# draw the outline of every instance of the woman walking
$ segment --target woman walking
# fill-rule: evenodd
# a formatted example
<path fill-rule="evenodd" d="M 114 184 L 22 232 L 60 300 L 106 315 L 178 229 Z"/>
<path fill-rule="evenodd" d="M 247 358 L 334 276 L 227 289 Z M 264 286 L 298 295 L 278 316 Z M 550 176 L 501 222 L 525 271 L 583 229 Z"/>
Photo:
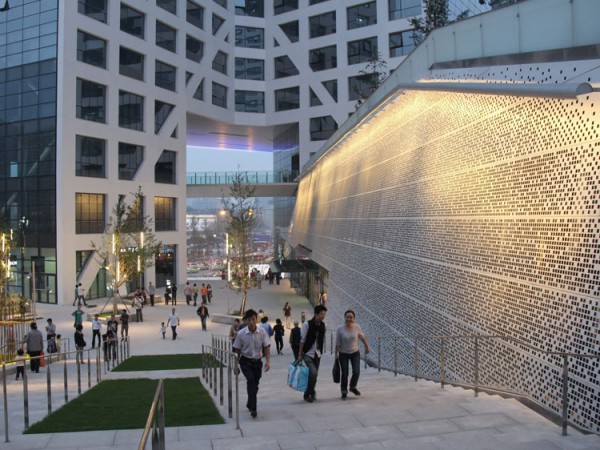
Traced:
<path fill-rule="evenodd" d="M 339 358 L 341 370 L 341 396 L 342 400 L 347 400 L 349 364 L 350 361 L 352 368 L 352 376 L 350 382 L 350 392 L 357 396 L 361 395 L 357 388 L 357 384 L 360 373 L 360 353 L 358 343 L 359 339 L 364 343 L 366 355 L 370 352 L 370 347 L 364 335 L 360 326 L 355 323 L 355 314 L 353 310 L 349 310 L 344 313 L 345 324 L 338 327 L 336 335 L 336 358 Z"/>
<path fill-rule="evenodd" d="M 283 354 L 282 351 L 284 345 L 283 341 L 283 337 L 285 334 L 285 330 L 282 324 L 282 322 L 279 318 L 277 319 L 276 320 L 276 324 L 273 328 L 274 333 L 277 352 L 278 356 L 279 355 Z"/>

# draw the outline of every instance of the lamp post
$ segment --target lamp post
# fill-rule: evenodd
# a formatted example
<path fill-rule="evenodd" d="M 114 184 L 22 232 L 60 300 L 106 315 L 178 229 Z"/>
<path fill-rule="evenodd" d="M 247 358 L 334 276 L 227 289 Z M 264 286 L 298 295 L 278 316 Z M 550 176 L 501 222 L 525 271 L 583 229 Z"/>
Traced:
<path fill-rule="evenodd" d="M 23 300 L 25 297 L 25 251 L 26 243 L 25 236 L 29 221 L 24 215 L 19 221 L 19 225 L 21 241 L 21 276 L 22 290 L 22 294 Z"/>

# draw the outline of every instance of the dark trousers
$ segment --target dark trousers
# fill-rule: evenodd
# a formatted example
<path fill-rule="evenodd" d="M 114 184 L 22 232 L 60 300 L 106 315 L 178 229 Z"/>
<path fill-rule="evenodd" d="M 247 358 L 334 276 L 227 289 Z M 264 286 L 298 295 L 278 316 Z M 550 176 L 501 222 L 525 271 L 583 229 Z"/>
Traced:
<path fill-rule="evenodd" d="M 186 295 L 186 304 L 188 305 L 190 304 L 192 300 L 192 296 L 190 295 Z"/>
<path fill-rule="evenodd" d="M 351 354 L 339 352 L 339 359 L 341 370 L 341 383 L 340 385 L 342 393 L 347 393 L 348 385 L 349 361 L 352 367 L 352 375 L 350 381 L 350 388 L 356 388 L 357 384 L 360 374 L 360 351 Z"/>
<path fill-rule="evenodd" d="M 24 366 L 17 366 L 16 379 L 19 379 L 20 375 L 22 377 L 24 377 Z"/>
<path fill-rule="evenodd" d="M 278 354 L 280 353 L 283 348 L 284 345 L 282 336 L 277 336 L 276 334 L 275 339 L 276 347 Z"/>
<path fill-rule="evenodd" d="M 248 397 L 247 406 L 250 411 L 257 411 L 257 393 L 259 389 L 259 383 L 262 373 L 262 359 L 253 360 L 242 356 L 240 359 L 240 368 L 247 381 L 247 393 Z"/>
<path fill-rule="evenodd" d="M 207 331 L 206 323 L 207 317 L 205 316 L 201 316 L 202 329 L 203 331 Z"/>
<path fill-rule="evenodd" d="M 153 294 L 152 294 L 148 297 L 150 297 L 150 302 L 151 306 L 154 306 L 154 299 L 155 295 Z"/>
<path fill-rule="evenodd" d="M 176 330 L 177 326 L 171 326 L 172 332 L 172 339 L 175 340 L 177 336 Z"/>
<path fill-rule="evenodd" d="M 100 330 L 92 330 L 93 335 L 92 342 L 92 348 L 95 348 L 96 336 L 98 339 L 98 346 L 100 346 L 102 342 L 101 339 Z"/>
<path fill-rule="evenodd" d="M 197 306 L 197 302 L 198 294 L 194 294 L 193 296 L 194 306 Z"/>
<path fill-rule="evenodd" d="M 139 322 L 143 322 L 143 313 L 142 309 L 136 309 L 136 321 Z"/>
<path fill-rule="evenodd" d="M 30 365 L 31 371 L 39 372 L 40 364 L 40 360 L 39 358 L 37 359 L 30 359 Z M 41 350 L 39 351 L 28 351 L 28 356 L 29 354 L 30 358 L 36 357 L 41 355 Z"/>
<path fill-rule="evenodd" d="M 312 358 L 304 354 L 304 361 L 309 369 L 309 377 L 306 392 L 305 390 L 305 395 L 309 395 L 314 396 L 315 394 L 315 390 L 320 362 L 320 358 L 316 357 Z"/>
<path fill-rule="evenodd" d="M 294 355 L 294 360 L 295 362 L 298 358 L 299 354 L 299 344 L 290 344 L 291 347 Z"/>
<path fill-rule="evenodd" d="M 202 295 L 201 297 L 202 299 L 202 303 L 205 304 L 207 303 L 207 299 L 208 299 L 206 295 Z"/>

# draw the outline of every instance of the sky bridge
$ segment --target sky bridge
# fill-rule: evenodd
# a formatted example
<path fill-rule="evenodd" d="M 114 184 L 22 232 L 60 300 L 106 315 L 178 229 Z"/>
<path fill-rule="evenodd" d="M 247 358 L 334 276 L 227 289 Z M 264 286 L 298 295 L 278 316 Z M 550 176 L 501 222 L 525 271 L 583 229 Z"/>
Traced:
<path fill-rule="evenodd" d="M 232 185 L 238 173 L 242 175 L 243 181 L 256 187 L 255 191 L 256 197 L 295 197 L 298 186 L 298 172 L 294 171 L 243 171 L 241 172 L 192 172 L 186 174 L 187 194 L 187 198 L 203 198 L 220 197 L 229 193 L 229 189 Z"/>

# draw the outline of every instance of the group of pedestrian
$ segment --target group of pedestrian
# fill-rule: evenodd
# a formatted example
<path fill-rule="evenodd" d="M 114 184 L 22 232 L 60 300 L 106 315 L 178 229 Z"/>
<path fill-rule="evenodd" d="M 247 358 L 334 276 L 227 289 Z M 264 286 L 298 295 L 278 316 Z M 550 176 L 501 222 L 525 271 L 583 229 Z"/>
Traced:
<path fill-rule="evenodd" d="M 246 405 L 252 417 L 257 417 L 257 394 L 263 366 L 262 358 L 265 358 L 264 368 L 266 373 L 270 367 L 270 339 L 268 327 L 258 326 L 258 313 L 250 308 L 243 316 L 244 325 L 240 325 L 238 319 L 231 327 L 229 337 L 232 341 L 233 351 L 239 355 L 240 368 L 246 379 L 248 400 Z M 316 387 L 321 358 L 324 348 L 326 329 L 325 320 L 327 308 L 323 303 L 314 307 L 314 316 L 299 327 L 299 321 L 294 321 L 294 326 L 290 334 L 290 344 L 294 353 L 295 360 L 300 364 L 305 364 L 309 372 L 307 386 L 303 394 L 304 400 L 312 404 L 316 399 Z M 340 386 L 342 400 L 347 400 L 348 390 L 356 396 L 362 395 L 356 386 L 360 375 L 360 353 L 358 342 L 362 340 L 366 353 L 370 353 L 370 346 L 360 326 L 355 323 L 355 311 L 349 310 L 344 313 L 344 324 L 337 328 L 335 348 L 336 364 L 340 365 L 341 373 Z M 277 319 L 274 331 L 278 354 L 281 354 L 285 330 L 280 319 Z M 349 366 L 351 366 L 352 374 L 349 381 Z"/>

